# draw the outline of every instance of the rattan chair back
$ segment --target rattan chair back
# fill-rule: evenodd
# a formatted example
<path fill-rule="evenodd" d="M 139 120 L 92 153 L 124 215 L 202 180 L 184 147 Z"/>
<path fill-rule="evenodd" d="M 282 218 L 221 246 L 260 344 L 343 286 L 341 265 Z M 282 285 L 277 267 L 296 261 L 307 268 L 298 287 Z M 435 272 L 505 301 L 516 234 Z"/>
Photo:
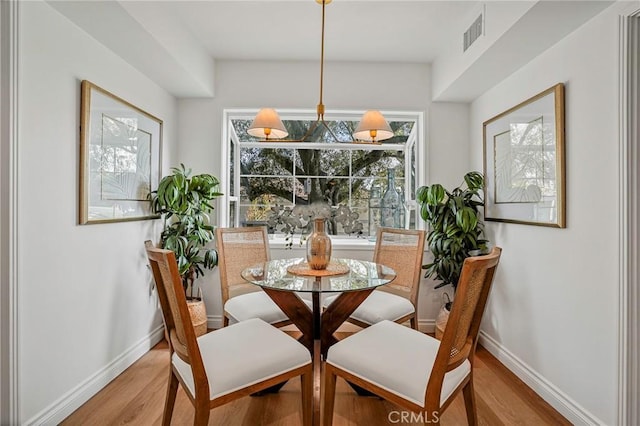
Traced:
<path fill-rule="evenodd" d="M 493 280 L 494 274 L 499 262 L 502 249 L 495 246 L 490 254 L 465 259 L 462 269 L 450 315 L 445 329 L 427 388 L 427 401 L 432 400 L 434 405 L 439 402 L 441 388 L 445 373 L 459 366 L 468 358 L 473 366 L 473 354 L 475 353 L 480 325 Z"/>
<path fill-rule="evenodd" d="M 396 277 L 392 283 L 380 288 L 380 290 L 389 291 L 407 298 L 416 307 L 419 287 L 425 240 L 425 230 L 410 230 L 391 228 L 379 228 L 374 253 L 374 261 L 393 268 L 396 273 Z"/>
<path fill-rule="evenodd" d="M 155 281 L 164 321 L 169 340 L 170 352 L 175 352 L 182 360 L 191 365 L 194 377 L 205 377 L 204 383 L 194 382 L 197 392 L 205 392 L 208 396 L 209 388 L 200 352 L 196 340 L 196 336 L 189 312 L 185 295 L 174 252 L 172 251 L 153 247 L 149 242 L 145 243 L 148 258 Z"/>
<path fill-rule="evenodd" d="M 268 240 L 267 228 L 263 226 L 256 227 L 216 228 L 216 234 L 218 257 L 218 263 L 223 307 L 229 298 L 242 294 L 255 291 L 260 291 L 259 287 L 248 283 L 242 278 L 241 273 L 244 269 L 256 263 L 263 262 L 270 260 L 270 254 Z"/>

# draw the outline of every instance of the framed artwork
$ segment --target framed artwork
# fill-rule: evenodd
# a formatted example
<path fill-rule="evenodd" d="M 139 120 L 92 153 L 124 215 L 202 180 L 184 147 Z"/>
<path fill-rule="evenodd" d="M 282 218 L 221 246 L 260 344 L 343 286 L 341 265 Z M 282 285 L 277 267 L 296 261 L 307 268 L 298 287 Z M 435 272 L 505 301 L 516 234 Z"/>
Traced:
<path fill-rule="evenodd" d="M 515 223 L 565 228 L 565 144 L 564 121 L 564 85 L 560 83 L 544 91 L 483 123 L 484 164 L 485 184 L 485 220 Z"/>
<path fill-rule="evenodd" d="M 148 195 L 152 189 L 157 187 L 160 175 L 162 133 L 162 121 L 120 98 L 84 79 L 81 84 L 81 126 L 80 130 L 79 207 L 79 224 L 87 224 L 152 219 L 159 218 L 152 211 Z"/>

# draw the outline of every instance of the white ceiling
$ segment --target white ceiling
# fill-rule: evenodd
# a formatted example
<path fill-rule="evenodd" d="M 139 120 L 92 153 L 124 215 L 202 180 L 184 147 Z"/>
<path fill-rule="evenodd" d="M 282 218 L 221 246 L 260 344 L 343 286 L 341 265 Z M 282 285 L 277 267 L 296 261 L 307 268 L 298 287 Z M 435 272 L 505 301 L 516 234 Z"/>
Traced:
<path fill-rule="evenodd" d="M 326 6 L 325 43 L 325 60 L 332 61 L 431 63 L 434 99 L 445 101 L 470 101 L 567 35 L 610 4 L 611 0 L 600 1 L 588 0 L 433 1 L 427 0 L 335 0 Z M 119 0 L 94 1 L 47 0 L 49 4 L 97 40 L 177 97 L 214 97 L 215 60 L 320 61 L 322 6 L 313 0 L 145 0 L 141 1 Z M 483 9 L 485 13 L 485 36 L 462 55 L 462 35 Z"/>
<path fill-rule="evenodd" d="M 453 37 L 462 39 L 459 29 L 470 10 L 477 9 L 477 1 L 358 1 L 336 0 L 326 6 L 325 33 L 325 58 L 330 61 L 367 61 L 432 62 L 441 51 L 445 41 Z M 318 60 L 320 56 L 322 6 L 312 0 L 282 1 L 236 1 L 178 1 L 157 3 L 152 7 L 161 9 L 175 20 L 176 25 L 184 25 L 214 58 L 227 59 L 288 60 Z M 151 7 L 147 1 L 145 7 Z"/>

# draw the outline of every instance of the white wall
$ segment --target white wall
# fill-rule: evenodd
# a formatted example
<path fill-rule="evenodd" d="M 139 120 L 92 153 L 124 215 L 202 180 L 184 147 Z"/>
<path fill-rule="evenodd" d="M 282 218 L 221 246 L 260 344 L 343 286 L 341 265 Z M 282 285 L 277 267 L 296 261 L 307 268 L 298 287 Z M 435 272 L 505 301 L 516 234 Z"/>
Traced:
<path fill-rule="evenodd" d="M 473 102 L 471 106 L 471 146 L 472 164 L 477 168 L 482 167 L 482 122 L 559 82 L 565 82 L 567 229 L 559 229 L 513 224 L 488 223 L 487 228 L 493 241 L 505 249 L 482 328 L 489 337 L 485 342 L 517 373 L 552 402 L 562 400 L 567 406 L 556 404 L 556 408 L 575 423 L 617 425 L 618 330 L 619 242 L 618 158 L 617 13 L 617 5 L 596 17 Z"/>
<path fill-rule="evenodd" d="M 19 245 L 19 401 L 21 423 L 56 424 L 136 358 L 148 350 L 154 339 L 161 336 L 161 321 L 143 250 L 144 239 L 157 238 L 159 221 L 145 221 L 81 226 L 77 224 L 78 192 L 80 80 L 87 79 L 164 120 L 164 141 L 163 158 L 166 165 L 173 160 L 176 129 L 177 105 L 174 98 L 68 21 L 44 2 L 21 2 L 20 43 L 21 49 L 19 99 Z"/>
<path fill-rule="evenodd" d="M 430 68 L 423 64 L 356 63 L 325 63 L 324 102 L 327 109 L 368 109 L 424 111 L 427 117 L 428 175 L 431 180 L 458 185 L 468 166 L 468 106 L 452 104 L 430 104 Z M 221 122 L 223 108 L 257 107 L 296 108 L 314 109 L 319 100 L 319 63 L 313 62 L 216 61 L 216 99 L 179 100 L 179 159 L 197 172 L 207 172 L 219 175 L 221 164 Z M 202 279 L 210 323 L 217 326 L 221 317 L 221 309 L 218 271 L 216 270 Z M 440 292 L 433 296 L 433 282 L 426 280 L 422 283 L 419 311 L 422 326 L 432 326 L 441 299 Z M 370 249 L 361 250 L 345 249 L 350 257 L 370 259 L 372 254 L 372 244 Z M 273 257 L 295 256 L 292 252 L 274 249 Z M 437 153 L 437 158 L 429 153 Z"/>
<path fill-rule="evenodd" d="M 216 64 L 216 97 L 212 99 L 192 99 L 179 101 L 180 126 L 179 133 L 180 140 L 179 151 L 180 160 L 186 162 L 196 170 L 206 170 L 216 173 L 220 169 L 221 126 L 223 108 L 246 107 L 304 108 L 315 110 L 319 97 L 319 62 L 217 61 Z M 430 103 L 429 67 L 425 65 L 403 64 L 355 63 L 326 63 L 324 81 L 324 103 L 327 109 L 378 109 L 427 111 Z"/>
<path fill-rule="evenodd" d="M 462 184 L 464 175 L 469 171 L 470 155 L 468 146 L 469 142 L 469 103 L 435 102 L 431 104 L 428 122 L 429 132 L 428 167 L 428 184 L 440 183 L 450 190 Z"/>

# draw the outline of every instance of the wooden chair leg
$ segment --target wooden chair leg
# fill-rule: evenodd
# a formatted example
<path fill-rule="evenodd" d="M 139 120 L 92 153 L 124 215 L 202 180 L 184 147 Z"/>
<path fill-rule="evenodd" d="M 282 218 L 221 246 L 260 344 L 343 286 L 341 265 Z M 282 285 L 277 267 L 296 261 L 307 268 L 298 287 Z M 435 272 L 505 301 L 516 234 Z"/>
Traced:
<path fill-rule="evenodd" d="M 162 422 L 163 426 L 169 426 L 171 422 L 172 415 L 175 403 L 178 387 L 179 383 L 177 378 L 170 366 L 170 372 L 167 391 L 163 416 Z"/>
<path fill-rule="evenodd" d="M 323 426 L 331 426 L 333 423 L 334 406 L 335 400 L 336 380 L 336 376 L 329 365 L 325 363 L 324 384 L 324 408 L 322 418 L 322 422 Z"/>
<path fill-rule="evenodd" d="M 229 324 L 229 318 L 224 315 L 223 316 L 223 327 L 227 327 Z"/>
<path fill-rule="evenodd" d="M 301 384 L 302 404 L 303 426 L 312 426 L 313 402 L 313 372 L 309 370 L 309 372 L 301 375 Z"/>
<path fill-rule="evenodd" d="M 471 375 L 470 379 L 463 389 L 463 393 L 465 404 L 466 413 L 469 426 L 475 426 L 478 424 L 476 407 L 475 398 L 475 394 L 473 386 L 473 380 Z"/>
<path fill-rule="evenodd" d="M 410 323 L 412 329 L 418 330 L 418 326 L 417 317 L 415 316 L 411 318 L 410 319 Z"/>
<path fill-rule="evenodd" d="M 208 424 L 210 413 L 210 408 L 208 404 L 198 404 L 196 401 L 195 407 L 194 426 L 207 426 Z"/>

